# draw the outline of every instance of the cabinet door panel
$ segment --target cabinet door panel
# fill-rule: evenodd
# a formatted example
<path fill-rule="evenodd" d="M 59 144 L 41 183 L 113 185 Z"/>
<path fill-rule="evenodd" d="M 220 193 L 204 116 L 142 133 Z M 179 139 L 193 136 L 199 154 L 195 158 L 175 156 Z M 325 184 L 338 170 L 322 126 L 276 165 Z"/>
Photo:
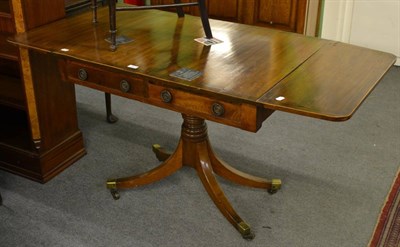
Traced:
<path fill-rule="evenodd" d="M 0 12 L 5 13 L 6 13 L 10 14 L 11 12 L 11 10 L 9 0 L 0 0 Z"/>
<path fill-rule="evenodd" d="M 258 13 L 258 21 L 262 22 L 279 24 L 283 25 L 287 25 L 287 26 L 291 24 L 291 16 L 293 16 L 293 11 L 295 8 L 296 1 L 292 0 L 278 0 L 280 1 L 272 0 L 261 0 L 259 3 L 260 7 Z"/>
<path fill-rule="evenodd" d="M 263 25 L 280 28 L 281 29 L 291 31 L 295 31 L 296 27 L 296 20 L 298 0 L 258 0 L 256 5 L 255 14 L 255 25 Z"/>
<path fill-rule="evenodd" d="M 239 4 L 239 0 L 208 0 L 207 5 L 208 3 L 208 12 L 210 17 L 212 18 L 226 20 L 237 22 L 239 21 Z"/>
<path fill-rule="evenodd" d="M 25 17 L 25 21 L 28 30 L 39 26 L 59 19 L 65 16 L 65 1 L 43 0 L 38 1 L 36 0 L 24 0 L 23 3 Z"/>
<path fill-rule="evenodd" d="M 0 0 L 0 32 L 4 32 L 11 33 L 15 32 L 14 24 L 11 13 L 11 8 L 10 1 L 8 0 Z"/>

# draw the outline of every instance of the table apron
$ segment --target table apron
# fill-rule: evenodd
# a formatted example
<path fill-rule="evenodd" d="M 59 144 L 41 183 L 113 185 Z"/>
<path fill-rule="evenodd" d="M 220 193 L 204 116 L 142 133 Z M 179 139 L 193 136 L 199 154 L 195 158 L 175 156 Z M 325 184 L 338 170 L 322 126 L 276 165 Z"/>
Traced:
<path fill-rule="evenodd" d="M 65 81 L 102 91 L 174 111 L 187 114 L 253 132 L 257 132 L 265 119 L 271 115 L 274 111 L 255 104 L 250 104 L 246 102 L 231 102 L 224 99 L 220 99 L 214 95 L 199 94 L 180 88 L 166 86 L 159 82 L 143 76 L 131 73 L 123 72 L 110 68 L 94 64 L 78 62 L 73 60 L 60 60 L 59 64 L 63 79 Z"/>

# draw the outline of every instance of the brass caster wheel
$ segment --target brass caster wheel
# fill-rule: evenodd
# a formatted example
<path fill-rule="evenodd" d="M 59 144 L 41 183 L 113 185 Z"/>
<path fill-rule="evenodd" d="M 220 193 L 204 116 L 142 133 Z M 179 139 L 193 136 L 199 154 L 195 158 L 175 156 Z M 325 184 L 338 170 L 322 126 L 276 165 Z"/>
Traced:
<path fill-rule="evenodd" d="M 120 199 L 120 195 L 118 191 L 114 189 L 111 189 L 110 191 L 112 196 L 114 200 L 116 200 Z"/>
<path fill-rule="evenodd" d="M 113 123 L 117 122 L 119 120 L 118 117 L 114 116 L 116 115 L 111 114 L 107 116 L 107 122 L 112 124 Z"/>
<path fill-rule="evenodd" d="M 280 179 L 273 179 L 271 183 L 271 187 L 272 188 L 268 189 L 268 193 L 271 194 L 275 194 L 281 187 L 282 183 Z"/>

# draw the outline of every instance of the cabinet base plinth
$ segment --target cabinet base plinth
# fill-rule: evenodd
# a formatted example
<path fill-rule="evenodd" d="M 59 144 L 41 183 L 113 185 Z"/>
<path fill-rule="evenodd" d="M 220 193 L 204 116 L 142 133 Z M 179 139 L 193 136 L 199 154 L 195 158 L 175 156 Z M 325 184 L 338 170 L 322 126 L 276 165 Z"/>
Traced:
<path fill-rule="evenodd" d="M 82 157 L 86 154 L 84 146 L 83 139 L 81 132 L 77 132 L 66 140 L 58 145 L 47 151 L 42 153 L 32 150 L 33 151 L 23 150 L 6 144 L 0 143 L 0 165 L 0 169 L 41 183 L 46 183 Z"/>

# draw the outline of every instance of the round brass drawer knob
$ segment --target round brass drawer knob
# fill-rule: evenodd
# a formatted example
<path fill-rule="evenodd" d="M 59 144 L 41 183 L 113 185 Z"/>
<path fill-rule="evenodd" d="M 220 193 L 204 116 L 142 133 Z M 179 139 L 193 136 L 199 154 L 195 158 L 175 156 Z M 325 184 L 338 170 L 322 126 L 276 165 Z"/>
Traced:
<path fill-rule="evenodd" d="M 125 80 L 121 80 L 123 81 L 120 81 L 120 90 L 125 93 L 129 92 L 131 88 L 131 86 L 129 82 Z"/>
<path fill-rule="evenodd" d="M 83 81 L 87 80 L 88 76 L 88 72 L 84 69 L 79 69 L 78 74 L 78 78 Z"/>
<path fill-rule="evenodd" d="M 224 115 L 225 111 L 224 106 L 222 104 L 218 103 L 214 103 L 212 106 L 212 111 L 213 115 L 220 117 Z"/>
<path fill-rule="evenodd" d="M 170 103 L 172 100 L 172 96 L 171 92 L 170 92 L 167 90 L 162 90 L 160 94 L 161 98 L 164 103 Z"/>

